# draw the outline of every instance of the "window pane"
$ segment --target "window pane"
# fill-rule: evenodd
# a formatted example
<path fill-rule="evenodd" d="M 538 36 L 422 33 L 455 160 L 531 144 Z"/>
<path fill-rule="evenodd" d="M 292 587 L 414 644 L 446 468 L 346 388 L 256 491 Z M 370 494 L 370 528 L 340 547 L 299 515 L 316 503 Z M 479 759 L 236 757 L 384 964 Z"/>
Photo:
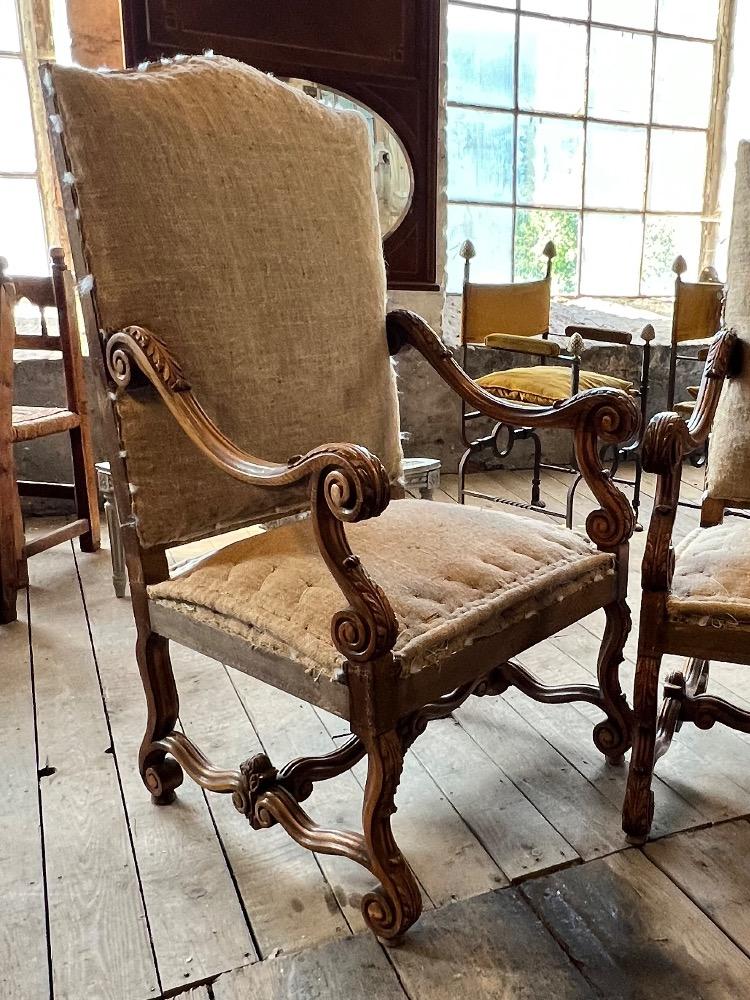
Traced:
<path fill-rule="evenodd" d="M 532 111 L 547 111 L 574 114 L 583 114 L 585 98 L 586 44 L 587 29 L 582 26 L 522 17 L 520 29 L 519 76 L 518 89 L 520 108 Z"/>
<path fill-rule="evenodd" d="M 656 0 L 601 0 L 593 0 L 592 9 L 592 20 L 599 22 L 626 27 L 646 29 L 652 30 L 654 26 Z"/>
<path fill-rule="evenodd" d="M 4 133 L 0 145 L 0 171 L 26 173 L 34 172 L 36 168 L 36 158 L 31 116 L 31 110 L 24 66 L 19 58 L 0 58 L 0 88 L 4 109 L 2 128 Z"/>
<path fill-rule="evenodd" d="M 657 42 L 654 95 L 653 121 L 662 124 L 704 127 L 708 126 L 713 72 L 713 44 L 659 38 Z"/>
<path fill-rule="evenodd" d="M 448 156 L 448 195 L 449 199 L 485 201 L 512 201 L 513 149 L 513 114 L 499 112 L 471 110 L 451 107 L 448 111 L 447 140 Z"/>
<path fill-rule="evenodd" d="M 618 209 L 642 209 L 646 176 L 647 128 L 631 126 L 608 125 L 590 122 L 587 131 L 585 201 L 586 207 Z"/>
<path fill-rule="evenodd" d="M 17 21 L 15 0 L 0 0 L 0 50 L 8 52 L 16 52 L 20 50 L 20 40 Z"/>
<path fill-rule="evenodd" d="M 649 121 L 652 53 L 652 37 L 606 29 L 591 29 L 589 113 L 592 117 L 645 123 Z"/>
<path fill-rule="evenodd" d="M 489 10 L 450 5 L 448 17 L 448 99 L 462 103 L 512 107 L 514 92 L 515 15 Z"/>
<path fill-rule="evenodd" d="M 0 253 L 9 260 L 9 274 L 35 274 L 44 275 L 48 273 L 46 242 L 40 200 L 36 181 L 31 179 L 16 179 L 0 178 L 0 218 L 2 222 L 2 246 Z"/>
<path fill-rule="evenodd" d="M 651 150 L 649 178 L 648 209 L 655 211 L 702 211 L 706 161 L 706 133 L 658 129 L 653 129 L 651 137 Z"/>
<path fill-rule="evenodd" d="M 458 252 L 464 240 L 471 239 L 476 249 L 476 256 L 472 261 L 471 270 L 472 280 L 487 282 L 506 282 L 511 281 L 512 209 L 449 205 L 448 210 L 448 244 L 447 291 L 451 293 L 461 292 L 464 262 Z"/>
<path fill-rule="evenodd" d="M 716 37 L 716 33 L 718 14 L 718 0 L 659 0 L 658 30 L 670 33 L 712 39 Z"/>
<path fill-rule="evenodd" d="M 701 220 L 682 217 L 647 217 L 645 228 L 643 271 L 641 291 L 643 295 L 669 295 L 673 293 L 675 276 L 671 269 L 676 255 L 681 254 L 688 261 L 691 274 L 697 274 L 701 237 Z"/>
<path fill-rule="evenodd" d="M 520 115 L 519 120 L 517 167 L 517 198 L 519 202 L 529 204 L 579 207 L 581 203 L 583 159 L 583 122 Z"/>
<path fill-rule="evenodd" d="M 545 245 L 551 239 L 555 244 L 557 254 L 553 261 L 553 291 L 558 294 L 574 294 L 577 288 L 578 274 L 580 215 L 576 212 L 557 210 L 519 210 L 516 219 L 515 244 L 515 280 L 534 280 L 543 276 L 546 269 L 546 260 L 541 253 Z"/>
<path fill-rule="evenodd" d="M 588 18 L 588 0 L 521 0 L 521 9 L 528 11 L 546 14 L 558 17 L 571 17 L 584 20 Z"/>
<path fill-rule="evenodd" d="M 73 62 L 71 48 L 71 39 L 68 18 L 66 0 L 52 0 L 51 7 L 55 59 L 57 63 L 70 66 Z"/>
<path fill-rule="evenodd" d="M 637 295 L 639 290 L 643 229 L 643 220 L 641 216 L 603 213 L 585 213 L 583 227 L 581 275 L 581 293 L 592 295 Z"/>

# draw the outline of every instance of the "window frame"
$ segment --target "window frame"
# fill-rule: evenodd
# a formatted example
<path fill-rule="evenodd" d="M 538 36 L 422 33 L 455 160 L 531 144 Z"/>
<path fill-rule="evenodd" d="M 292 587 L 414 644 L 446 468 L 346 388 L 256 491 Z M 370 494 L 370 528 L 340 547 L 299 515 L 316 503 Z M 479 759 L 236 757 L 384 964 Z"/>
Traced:
<path fill-rule="evenodd" d="M 0 50 L 0 58 L 17 60 L 22 64 L 29 96 L 31 120 L 36 158 L 36 169 L 32 171 L 14 171 L 0 170 L 0 180 L 35 180 L 39 198 L 46 244 L 45 254 L 47 258 L 50 247 L 63 245 L 62 238 L 64 231 L 61 201 L 59 197 L 47 127 L 46 117 L 39 70 L 42 63 L 54 60 L 55 56 L 50 0 L 12 0 L 12 5 L 15 9 L 19 38 L 19 51 Z"/>
<path fill-rule="evenodd" d="M 655 0 L 654 23 L 651 28 L 631 28 L 592 18 L 592 0 L 588 0 L 588 17 L 584 18 L 521 9 L 521 0 L 512 0 L 496 5 L 489 0 L 449 0 L 447 8 L 470 8 L 487 14 L 512 15 L 515 19 L 514 56 L 512 105 L 478 104 L 447 98 L 447 114 L 454 108 L 513 116 L 511 197 L 507 200 L 479 200 L 452 197 L 447 193 L 447 206 L 512 209 L 510 268 L 512 280 L 516 280 L 516 225 L 519 212 L 556 211 L 573 213 L 577 216 L 578 238 L 577 250 L 578 260 L 574 291 L 562 293 L 566 295 L 611 298 L 613 294 L 581 292 L 584 229 L 587 214 L 631 215 L 642 219 L 642 233 L 637 294 L 616 295 L 624 299 L 659 298 L 645 290 L 644 261 L 646 257 L 648 221 L 655 218 L 700 220 L 700 260 L 693 262 L 697 269 L 713 264 L 716 256 L 720 222 L 718 201 L 723 150 L 734 5 L 732 0 L 718 0 L 716 33 L 713 39 L 664 31 L 658 28 L 660 0 Z M 522 18 L 584 27 L 586 31 L 586 57 L 583 113 L 529 111 L 519 106 L 519 55 Z M 577 206 L 535 203 L 520 200 L 518 168 L 519 122 L 522 117 L 582 123 L 582 159 L 580 200 Z M 648 121 L 639 121 L 589 115 L 592 31 L 597 29 L 613 30 L 649 38 L 652 45 Z M 643 197 L 638 208 L 619 209 L 586 206 L 586 178 L 589 124 L 642 128 L 646 130 L 646 154 Z M 713 61 L 708 123 L 704 126 L 654 123 L 654 103 L 658 39 L 703 43 L 712 47 Z M 652 139 L 653 133 L 675 131 L 703 134 L 707 139 L 702 208 L 692 211 L 655 210 L 649 209 L 649 192 L 651 187 Z M 446 136 L 446 155 L 450 160 L 450 144 Z M 451 46 L 449 30 L 446 45 Z"/>

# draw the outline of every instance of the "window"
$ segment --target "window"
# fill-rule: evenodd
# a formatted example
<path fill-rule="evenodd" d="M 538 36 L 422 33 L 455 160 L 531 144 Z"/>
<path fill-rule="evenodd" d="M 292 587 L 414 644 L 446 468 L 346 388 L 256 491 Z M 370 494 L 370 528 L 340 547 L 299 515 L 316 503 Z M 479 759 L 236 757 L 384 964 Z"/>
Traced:
<path fill-rule="evenodd" d="M 556 243 L 555 291 L 560 294 L 635 296 L 668 294 L 672 287 L 671 261 L 681 252 L 697 269 L 709 201 L 706 194 L 707 161 L 711 151 L 711 102 L 714 84 L 720 0 L 450 0 L 448 14 L 448 292 L 460 292 L 463 263 L 456 251 L 466 237 L 478 248 L 471 272 L 477 280 L 498 281 L 522 280 L 540 276 L 542 247 L 550 238 Z"/>
<path fill-rule="evenodd" d="M 57 241 L 57 222 L 51 166 L 45 134 L 44 113 L 38 81 L 38 62 L 53 57 L 52 40 L 52 16 L 48 0 L 0 0 L 0 90 L 4 109 L 0 137 L 0 254 L 8 259 L 10 274 L 48 274 L 48 245 Z M 55 28 L 66 31 L 64 2 L 55 5 Z"/>

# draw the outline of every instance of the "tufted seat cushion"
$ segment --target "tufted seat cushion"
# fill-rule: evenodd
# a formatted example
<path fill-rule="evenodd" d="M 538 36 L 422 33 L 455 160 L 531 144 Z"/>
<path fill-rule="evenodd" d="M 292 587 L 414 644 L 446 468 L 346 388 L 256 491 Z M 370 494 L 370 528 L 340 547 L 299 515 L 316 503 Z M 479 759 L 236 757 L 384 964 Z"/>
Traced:
<path fill-rule="evenodd" d="M 750 624 L 750 523 L 746 519 L 729 517 L 724 524 L 708 528 L 699 528 L 690 533 L 676 549 L 676 564 L 668 610 L 671 618 L 705 619 L 705 624 L 736 623 Z"/>
<path fill-rule="evenodd" d="M 392 502 L 382 516 L 347 528 L 351 547 L 390 599 L 401 630 L 394 650 L 401 655 L 404 672 L 416 672 L 482 637 L 494 634 L 613 573 L 613 557 L 599 552 L 587 540 L 566 529 L 518 515 L 440 503 L 407 499 Z M 151 599 L 297 661 L 315 676 L 336 677 L 342 660 L 330 641 L 331 616 L 346 606 L 344 598 L 320 556 L 309 520 L 300 521 L 236 542 L 211 555 L 176 578 L 148 588 Z"/>
<path fill-rule="evenodd" d="M 477 383 L 489 392 L 501 398 L 541 405 L 551 405 L 555 402 L 569 398 L 571 394 L 571 369 L 566 367 L 541 365 L 493 372 L 477 379 Z M 617 388 L 629 392 L 634 388 L 632 383 L 615 377 L 589 371 L 580 371 L 579 384 L 579 391 L 602 387 Z"/>

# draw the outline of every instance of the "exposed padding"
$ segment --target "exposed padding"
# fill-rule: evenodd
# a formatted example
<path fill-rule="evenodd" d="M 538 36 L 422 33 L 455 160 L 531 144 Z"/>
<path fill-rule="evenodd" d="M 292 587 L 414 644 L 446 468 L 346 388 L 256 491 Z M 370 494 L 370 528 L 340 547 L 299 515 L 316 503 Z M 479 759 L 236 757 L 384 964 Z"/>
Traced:
<path fill-rule="evenodd" d="M 741 142 L 738 152 L 733 212 L 729 249 L 727 293 L 725 312 L 725 322 L 728 327 L 735 330 L 741 341 L 740 374 L 725 383 L 714 420 L 710 442 L 710 457 L 707 474 L 707 492 L 710 497 L 725 500 L 750 501 L 750 142 Z"/>
<path fill-rule="evenodd" d="M 250 67 L 230 59 L 197 57 L 137 71 L 99 73 L 74 67 L 52 66 L 52 84 L 80 213 L 81 228 L 101 326 L 107 332 L 135 323 L 151 330 L 172 350 L 205 410 L 231 440 L 260 459 L 282 462 L 323 443 L 342 441 L 365 446 L 380 458 L 392 478 L 399 477 L 401 456 L 396 388 L 385 335 L 386 284 L 367 126 L 359 114 L 334 110 Z M 151 389 L 123 396 L 117 404 L 139 536 L 143 546 L 184 541 L 287 512 L 307 503 L 306 489 L 269 490 L 240 484 L 219 471 L 191 444 Z"/>
<path fill-rule="evenodd" d="M 676 548 L 676 562 L 671 595 L 668 600 L 668 616 L 677 619 L 702 619 L 704 624 L 721 625 L 736 623 L 750 624 L 750 521 L 743 518 L 728 517 L 720 526 L 694 529 Z"/>
<path fill-rule="evenodd" d="M 346 528 L 350 544 L 374 581 L 382 587 L 392 604 L 400 629 L 395 651 L 400 655 L 405 674 L 426 669 L 482 637 L 494 635 L 613 574 L 613 556 L 598 552 L 587 539 L 559 526 L 509 513 L 427 501 L 405 499 L 392 502 L 382 516 Z M 237 542 L 200 562 L 177 578 L 148 588 L 150 597 L 193 618 L 245 638 L 251 645 L 290 656 L 316 677 L 333 679 L 343 663 L 330 638 L 331 617 L 346 607 L 346 601 L 326 567 L 315 542 L 310 520 L 296 522 Z"/>
<path fill-rule="evenodd" d="M 551 404 L 570 397 L 572 386 L 572 371 L 569 367 L 541 365 L 525 368 L 519 368 L 491 373 L 477 379 L 477 383 L 488 392 L 505 399 L 541 405 Z M 629 392 L 634 388 L 632 383 L 615 377 L 589 371 L 581 371 L 579 378 L 579 392 L 592 388 L 607 387 L 620 389 Z"/>

